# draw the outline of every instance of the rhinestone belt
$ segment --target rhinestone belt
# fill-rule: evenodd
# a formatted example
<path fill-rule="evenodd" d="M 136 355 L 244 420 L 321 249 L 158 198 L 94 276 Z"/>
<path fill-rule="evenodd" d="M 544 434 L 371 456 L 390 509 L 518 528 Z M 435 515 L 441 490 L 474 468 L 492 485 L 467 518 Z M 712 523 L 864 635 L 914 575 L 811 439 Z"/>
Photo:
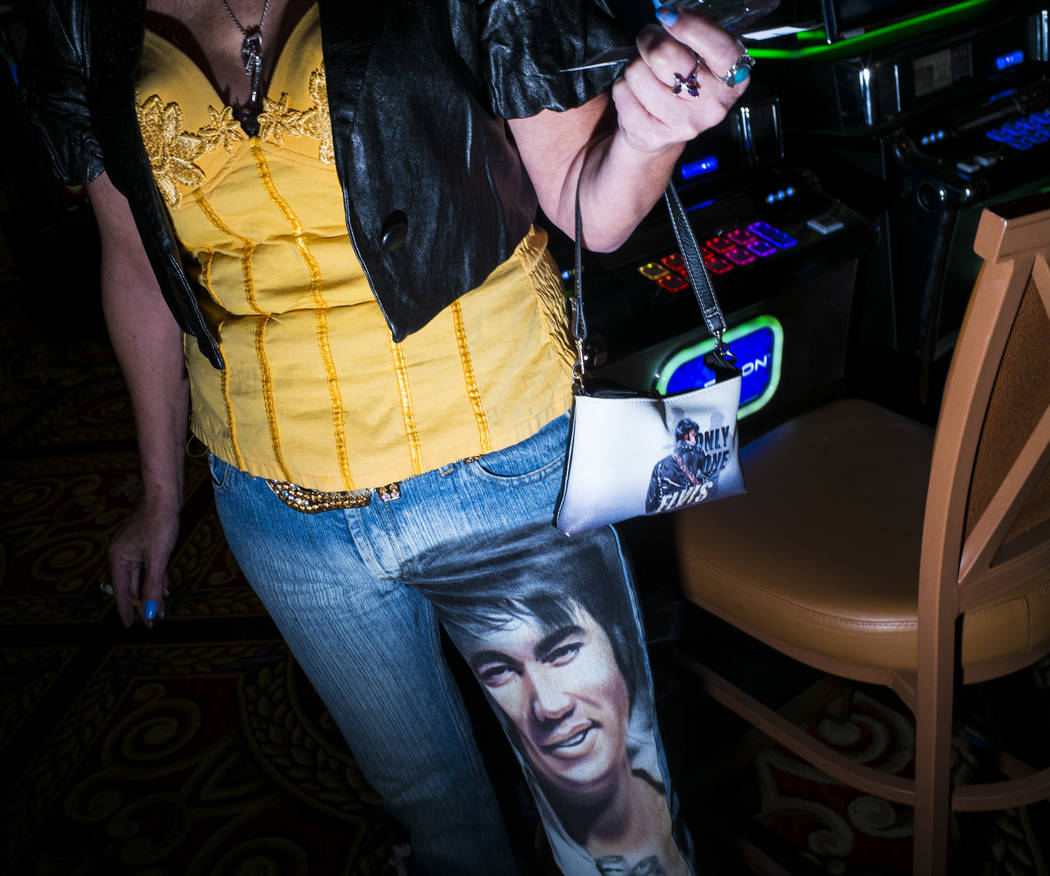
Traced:
<path fill-rule="evenodd" d="M 288 482 L 266 479 L 266 483 L 279 499 L 293 509 L 305 513 L 320 513 L 332 510 L 340 510 L 352 508 L 361 508 L 369 505 L 375 495 L 386 503 L 401 498 L 401 484 L 395 483 L 376 488 L 348 491 L 328 492 L 307 488 Z"/>

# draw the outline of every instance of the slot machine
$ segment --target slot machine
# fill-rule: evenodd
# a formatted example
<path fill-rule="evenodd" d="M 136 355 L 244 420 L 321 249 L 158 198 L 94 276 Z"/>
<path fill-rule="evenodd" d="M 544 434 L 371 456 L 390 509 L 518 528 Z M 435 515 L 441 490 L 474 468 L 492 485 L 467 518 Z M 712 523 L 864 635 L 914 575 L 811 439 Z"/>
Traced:
<path fill-rule="evenodd" d="M 980 264 L 971 247 L 980 213 L 986 206 L 1050 187 L 1050 82 L 1048 78 L 1048 8 L 1025 0 L 968 0 L 959 4 L 930 0 L 821 0 L 821 25 L 751 52 L 760 59 L 755 75 L 775 78 L 783 107 L 787 150 L 808 156 L 826 189 L 878 225 L 878 245 L 862 259 L 858 273 L 856 335 L 848 371 L 852 388 L 889 406 L 934 417 L 954 342 Z"/>

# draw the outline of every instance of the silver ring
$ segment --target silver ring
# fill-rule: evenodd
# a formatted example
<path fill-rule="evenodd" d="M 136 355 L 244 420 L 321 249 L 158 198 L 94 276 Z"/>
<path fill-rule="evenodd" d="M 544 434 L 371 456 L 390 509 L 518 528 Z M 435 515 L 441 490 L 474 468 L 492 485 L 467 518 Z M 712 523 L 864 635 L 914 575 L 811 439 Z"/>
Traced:
<path fill-rule="evenodd" d="M 731 88 L 743 82 L 749 77 L 751 68 L 756 64 L 755 59 L 745 50 L 736 60 L 730 68 L 721 76 L 715 76 L 727 86 Z"/>

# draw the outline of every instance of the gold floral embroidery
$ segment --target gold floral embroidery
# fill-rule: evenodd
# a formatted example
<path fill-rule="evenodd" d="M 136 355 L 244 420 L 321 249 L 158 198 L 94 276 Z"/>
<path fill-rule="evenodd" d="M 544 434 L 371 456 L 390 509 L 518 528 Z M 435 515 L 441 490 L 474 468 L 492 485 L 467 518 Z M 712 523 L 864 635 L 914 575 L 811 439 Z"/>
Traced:
<path fill-rule="evenodd" d="M 301 136 L 301 122 L 302 112 L 289 108 L 289 97 L 287 93 L 282 93 L 278 102 L 264 96 L 264 111 L 258 115 L 259 135 L 262 140 L 274 143 L 279 146 L 284 146 L 284 135 Z"/>
<path fill-rule="evenodd" d="M 195 161 L 202 155 L 220 148 L 232 155 L 238 143 L 248 138 L 228 105 L 219 110 L 208 105 L 209 123 L 192 132 L 183 129 L 183 112 L 176 102 L 164 104 L 158 95 L 152 95 L 143 102 L 136 102 L 136 109 L 146 151 L 159 189 L 169 206 L 179 207 L 183 201 L 179 186 L 189 190 L 199 188 L 207 177 Z M 291 107 L 288 93 L 282 93 L 278 101 L 264 98 L 264 111 L 258 115 L 259 138 L 283 148 L 286 136 L 305 137 L 319 141 L 318 158 L 324 164 L 334 164 L 334 152 L 324 69 L 323 65 L 310 74 L 309 91 L 313 104 L 304 111 Z"/>
<path fill-rule="evenodd" d="M 138 120 L 148 158 L 158 187 L 166 201 L 172 206 L 178 207 L 182 201 L 177 183 L 191 189 L 199 187 L 205 180 L 204 172 L 193 162 L 205 151 L 205 140 L 182 129 L 182 113 L 177 103 L 163 104 L 159 96 L 153 95 L 143 103 L 136 105 Z"/>
<path fill-rule="evenodd" d="M 233 153 L 236 143 L 245 140 L 247 136 L 239 123 L 233 116 L 233 111 L 231 107 L 225 106 L 220 111 L 209 105 L 207 110 L 211 120 L 210 124 L 199 129 L 198 134 L 204 141 L 208 152 L 221 147 L 229 154 Z"/>
<path fill-rule="evenodd" d="M 302 112 L 290 107 L 288 95 L 282 92 L 279 102 L 264 98 L 264 112 L 259 115 L 260 139 L 283 147 L 285 136 L 303 136 L 319 141 L 319 160 L 326 164 L 334 164 L 334 152 L 327 96 L 325 71 L 323 65 L 310 73 L 309 92 L 314 104 Z"/>
<path fill-rule="evenodd" d="M 301 115 L 301 129 L 304 136 L 312 137 L 320 142 L 319 151 L 319 159 L 326 164 L 334 164 L 334 152 L 326 85 L 326 74 L 323 66 L 311 73 L 309 88 L 310 95 L 315 104 Z"/>

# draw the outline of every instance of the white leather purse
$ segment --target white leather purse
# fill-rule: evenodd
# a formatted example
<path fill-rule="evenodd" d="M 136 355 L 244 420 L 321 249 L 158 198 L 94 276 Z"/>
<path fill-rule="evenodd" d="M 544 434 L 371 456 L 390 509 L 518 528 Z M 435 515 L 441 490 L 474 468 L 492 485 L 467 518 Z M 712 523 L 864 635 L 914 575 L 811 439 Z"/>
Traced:
<path fill-rule="evenodd" d="M 722 337 L 726 325 L 696 239 L 674 186 L 669 185 L 665 195 L 673 229 L 704 320 L 716 341 L 715 349 L 705 357 L 705 364 L 716 374 L 713 384 L 665 396 L 639 392 L 593 380 L 587 373 L 584 347 L 587 335 L 582 296 L 581 214 L 577 195 L 575 294 L 573 301 L 573 330 L 578 357 L 574 370 L 574 399 L 562 487 L 555 511 L 555 526 L 568 535 L 638 516 L 663 513 L 746 492 L 738 456 L 737 420 L 742 375 Z"/>

